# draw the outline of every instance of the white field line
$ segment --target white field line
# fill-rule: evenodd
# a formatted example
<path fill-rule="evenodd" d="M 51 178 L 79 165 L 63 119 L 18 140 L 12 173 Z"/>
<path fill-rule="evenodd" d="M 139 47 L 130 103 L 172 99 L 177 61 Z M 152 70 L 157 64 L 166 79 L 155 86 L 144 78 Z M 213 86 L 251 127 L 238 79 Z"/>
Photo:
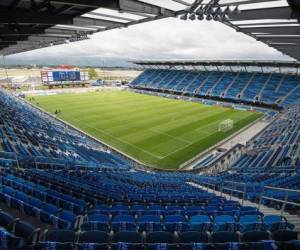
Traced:
<path fill-rule="evenodd" d="M 204 131 L 199 132 L 198 130 L 211 126 L 213 124 L 221 122 L 219 121 L 211 123 L 210 123 L 204 126 L 202 126 L 196 129 L 195 131 L 199 133 L 203 133 L 205 136 L 206 137 L 201 137 L 201 140 L 206 138 L 215 133 L 216 133 L 216 131 L 212 132 L 202 132 Z M 162 158 L 164 158 L 174 153 L 175 152 L 180 151 L 178 150 L 183 149 L 189 146 L 198 141 L 197 139 L 192 141 L 183 140 L 182 138 L 183 143 L 184 142 L 188 144 L 172 152 L 162 156 Z M 158 145 L 150 149 L 154 149 L 160 146 L 160 144 L 158 144 Z M 174 138 L 178 140 L 178 138 L 174 137 Z M 166 135 L 168 135 L 167 133 Z"/>
<path fill-rule="evenodd" d="M 94 127 L 89 125 L 84 125 L 94 130 L 104 134 L 107 135 L 115 140 L 120 142 L 124 144 L 126 144 L 139 150 L 147 154 L 153 156 L 151 157 L 159 158 L 160 160 L 160 156 L 155 155 L 150 152 L 146 151 L 139 147 L 128 142 L 122 140 L 114 136 L 109 133 Z M 72 117 L 71 120 L 74 120 L 82 123 L 83 121 L 79 119 L 75 118 Z"/>
<path fill-rule="evenodd" d="M 210 114 L 213 113 L 212 115 L 219 114 L 226 112 L 224 110 L 221 112 L 215 109 L 214 110 L 210 110 L 205 112 L 202 112 L 200 116 L 196 115 L 193 117 L 192 116 L 190 122 L 196 122 L 194 121 L 205 119 L 211 116 Z M 182 123 L 178 124 L 178 123 L 176 124 L 180 126 L 171 127 L 171 129 L 175 129 L 181 126 L 182 125 L 187 125 L 187 123 Z M 174 120 L 175 119 L 170 119 L 167 123 L 163 124 L 164 126 L 170 124 L 170 123 L 172 124 Z M 158 128 L 161 126 L 159 125 L 155 126 L 152 128 Z M 179 120 L 184 120 L 187 118 L 179 118 L 181 119 L 176 119 Z M 219 112 L 216 112 L 217 111 Z"/>
<path fill-rule="evenodd" d="M 140 121 L 135 122 L 135 125 L 143 125 L 145 122 L 143 118 L 146 116 L 144 115 L 140 116 L 141 117 L 137 116 L 133 117 L 135 118 L 139 118 Z M 116 125 L 109 127 L 112 128 L 117 131 L 118 131 L 119 127 L 121 130 L 123 126 L 123 124 L 118 124 L 120 125 Z M 166 118 L 165 116 L 163 117 L 156 117 L 155 119 L 151 119 L 150 122 L 156 121 L 158 122 L 162 119 Z M 174 120 L 174 118 L 170 117 L 170 119 L 166 124 Z M 127 121 L 128 119 L 128 115 L 126 116 L 124 115 L 126 119 Z M 150 114 L 156 115 L 157 114 L 153 112 L 153 113 Z M 165 112 L 165 108 L 164 111 L 160 111 L 163 112 Z M 144 110 L 140 110 L 143 112 L 144 112 Z M 154 128 L 156 127 L 158 126 L 154 126 Z M 160 113 L 159 114 L 160 116 Z"/>
<path fill-rule="evenodd" d="M 193 144 L 197 142 L 197 141 L 194 141 L 190 143 L 170 153 L 166 155 L 165 155 L 161 158 L 160 159 L 166 158 L 167 157 L 183 149 L 188 147 Z M 206 136 L 201 138 L 201 140 L 198 140 L 201 141 L 207 138 L 213 134 L 216 133 L 216 132 L 212 133 L 211 133 Z M 241 121 L 247 118 L 248 117 L 245 117 L 239 120 L 237 120 L 237 122 Z M 203 127 L 205 127 L 209 126 L 207 125 L 205 126 Z M 218 122 L 213 122 L 216 123 Z M 212 122 L 211 124 L 213 124 Z"/>
<path fill-rule="evenodd" d="M 154 129 L 150 128 L 149 131 L 151 131 L 155 133 L 164 135 L 172 138 L 178 141 L 180 141 L 186 143 L 190 143 L 190 141 L 185 140 L 179 137 L 177 137 L 167 134 L 169 133 L 162 132 L 157 129 Z"/>
<path fill-rule="evenodd" d="M 168 154 L 163 156 L 161 159 L 163 159 L 181 150 L 186 148 L 195 143 L 195 141 L 194 141 L 190 143 L 180 148 L 179 148 Z M 201 138 L 202 139 L 198 141 L 201 141 L 205 139 L 211 135 L 210 133 L 209 135 Z"/>

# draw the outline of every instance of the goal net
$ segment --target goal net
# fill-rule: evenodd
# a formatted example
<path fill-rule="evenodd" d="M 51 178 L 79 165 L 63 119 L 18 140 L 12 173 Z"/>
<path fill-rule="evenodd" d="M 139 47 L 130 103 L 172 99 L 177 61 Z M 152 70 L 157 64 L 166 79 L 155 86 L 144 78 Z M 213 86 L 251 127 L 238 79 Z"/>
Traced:
<path fill-rule="evenodd" d="M 220 131 L 224 132 L 228 131 L 232 129 L 234 125 L 234 121 L 230 119 L 227 119 L 225 120 L 221 122 L 220 122 L 218 131 Z"/>

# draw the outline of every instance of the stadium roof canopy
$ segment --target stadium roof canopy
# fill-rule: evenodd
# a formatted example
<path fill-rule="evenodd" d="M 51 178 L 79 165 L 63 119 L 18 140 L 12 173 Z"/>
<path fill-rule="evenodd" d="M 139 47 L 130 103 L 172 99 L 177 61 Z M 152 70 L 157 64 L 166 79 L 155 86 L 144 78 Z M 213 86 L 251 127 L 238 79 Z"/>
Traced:
<path fill-rule="evenodd" d="M 147 60 L 141 60 L 137 61 L 132 61 L 132 63 L 136 64 L 144 68 L 172 69 L 202 69 L 206 70 L 229 71 L 257 71 L 265 73 L 267 72 L 288 73 L 300 75 L 300 62 L 292 61 L 252 61 L 244 60 L 240 61 L 224 60 L 216 60 L 218 61 L 210 60 L 169 60 L 165 61 Z"/>
<path fill-rule="evenodd" d="M 300 0 L 38 0 L 37 0 L 0 0 L 0 54 L 7 55 L 80 40 L 89 39 L 90 34 L 117 28 L 125 28 L 132 25 L 169 17 L 177 17 L 199 21 L 205 19 L 219 21 L 237 30 L 255 38 L 300 61 Z"/>

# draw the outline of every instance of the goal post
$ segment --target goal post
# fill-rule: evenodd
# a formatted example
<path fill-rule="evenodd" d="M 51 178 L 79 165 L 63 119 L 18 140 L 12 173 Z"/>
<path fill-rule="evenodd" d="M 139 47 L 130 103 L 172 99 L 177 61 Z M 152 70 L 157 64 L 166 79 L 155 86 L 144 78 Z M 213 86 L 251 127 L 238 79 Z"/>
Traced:
<path fill-rule="evenodd" d="M 232 129 L 234 125 L 234 121 L 231 119 L 227 119 L 219 123 L 219 126 L 218 131 L 223 132 L 224 132 L 228 131 Z"/>

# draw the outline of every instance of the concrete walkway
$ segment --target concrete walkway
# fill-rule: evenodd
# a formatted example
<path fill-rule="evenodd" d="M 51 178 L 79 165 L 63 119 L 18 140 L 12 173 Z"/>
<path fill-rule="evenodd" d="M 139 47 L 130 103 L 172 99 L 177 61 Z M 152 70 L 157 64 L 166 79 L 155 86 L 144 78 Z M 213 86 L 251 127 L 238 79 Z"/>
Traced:
<path fill-rule="evenodd" d="M 190 184 L 198 187 L 208 191 L 208 192 L 216 194 L 217 196 L 221 196 L 227 198 L 225 199 L 230 200 L 237 201 L 244 206 L 246 206 L 259 207 L 258 204 L 247 200 L 243 200 L 234 196 L 230 196 L 229 194 L 221 193 L 220 191 L 216 191 L 210 188 L 194 183 L 188 183 Z M 300 235 L 300 217 L 297 215 L 295 215 L 285 212 L 282 215 L 286 218 L 288 222 L 293 224 L 294 226 L 295 224 L 295 229 Z M 265 215 L 281 215 L 281 211 L 273 208 L 268 207 L 264 205 L 261 205 L 259 209 L 259 211 L 263 213 Z"/>

